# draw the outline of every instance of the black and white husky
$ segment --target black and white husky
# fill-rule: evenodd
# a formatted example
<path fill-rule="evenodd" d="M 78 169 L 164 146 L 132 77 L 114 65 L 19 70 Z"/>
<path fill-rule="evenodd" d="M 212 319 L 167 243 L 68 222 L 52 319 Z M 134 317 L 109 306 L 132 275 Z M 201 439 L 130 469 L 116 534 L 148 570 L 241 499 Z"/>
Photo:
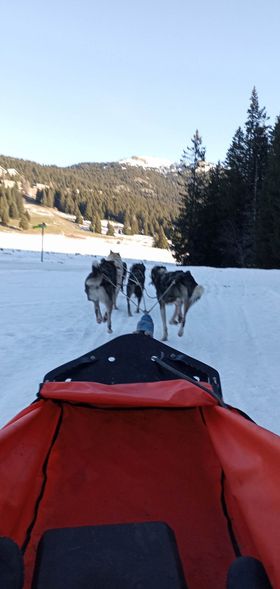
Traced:
<path fill-rule="evenodd" d="M 151 271 L 151 280 L 156 289 L 157 297 L 160 307 L 161 315 L 163 326 L 163 341 L 167 340 L 168 335 L 166 319 L 166 304 L 175 303 L 175 310 L 170 323 L 173 324 L 180 323 L 180 327 L 178 333 L 179 336 L 183 336 L 186 317 L 187 312 L 194 302 L 200 299 L 204 291 L 203 287 L 197 284 L 190 271 L 178 271 L 168 272 L 165 266 L 154 266 Z"/>
<path fill-rule="evenodd" d="M 122 288 L 123 282 L 123 278 L 125 270 L 124 264 L 119 253 L 118 252 L 114 252 L 110 249 L 110 253 L 107 257 L 107 261 L 111 261 L 115 264 L 116 270 L 116 282 L 115 280 L 116 289 L 114 303 L 114 308 L 117 309 L 117 298 L 119 293 Z"/>
<path fill-rule="evenodd" d="M 136 312 L 139 313 L 141 300 L 142 299 L 145 281 L 145 265 L 142 263 L 134 263 L 130 269 L 129 276 L 127 284 L 127 305 L 128 315 L 132 316 L 130 305 L 130 298 L 134 294 L 138 301 Z"/>
<path fill-rule="evenodd" d="M 85 281 L 85 291 L 89 300 L 94 303 L 96 319 L 97 323 L 101 323 L 103 321 L 107 321 L 107 327 L 108 333 L 112 333 L 111 319 L 112 309 L 115 304 L 116 290 L 116 276 L 117 272 L 116 267 L 113 261 L 102 259 L 100 263 L 93 262 L 91 272 L 87 277 Z M 104 304 L 106 308 L 104 316 L 102 318 L 100 307 L 100 303 Z"/>

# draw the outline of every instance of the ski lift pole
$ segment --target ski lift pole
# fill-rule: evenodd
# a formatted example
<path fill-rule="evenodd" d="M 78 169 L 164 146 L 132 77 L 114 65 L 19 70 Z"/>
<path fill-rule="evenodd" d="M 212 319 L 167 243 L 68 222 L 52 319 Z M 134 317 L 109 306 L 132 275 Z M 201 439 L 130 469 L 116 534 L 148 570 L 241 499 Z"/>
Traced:
<path fill-rule="evenodd" d="M 44 250 L 44 230 L 47 226 L 47 224 L 43 222 L 44 223 L 39 224 L 35 226 L 33 226 L 34 230 L 36 228 L 41 228 L 41 234 L 42 238 L 41 245 L 41 262 L 43 262 Z"/>

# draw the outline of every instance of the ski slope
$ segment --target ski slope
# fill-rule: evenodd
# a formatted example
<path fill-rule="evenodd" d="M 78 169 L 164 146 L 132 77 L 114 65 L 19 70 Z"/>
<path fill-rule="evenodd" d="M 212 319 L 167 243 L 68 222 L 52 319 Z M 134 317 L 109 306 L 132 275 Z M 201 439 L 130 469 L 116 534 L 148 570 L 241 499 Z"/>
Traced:
<path fill-rule="evenodd" d="M 0 426 L 4 424 L 19 411 L 34 400 L 40 383 L 45 374 L 56 366 L 91 350 L 116 336 L 134 331 L 139 315 L 127 316 L 126 301 L 123 295 L 119 295 L 119 310 L 113 312 L 112 319 L 113 335 L 106 334 L 106 324 L 96 325 L 93 304 L 88 301 L 84 292 L 84 281 L 91 268 L 93 257 L 72 254 L 54 253 L 45 254 L 45 262 L 41 263 L 39 253 L 4 249 L 0 253 L 0 307 L 1 321 L 0 344 Z M 169 326 L 168 344 L 213 366 L 220 372 L 225 401 L 247 412 L 258 424 L 280 435 L 279 356 L 280 309 L 280 270 L 221 269 L 197 267 L 190 268 L 197 282 L 205 287 L 205 292 L 201 300 L 192 307 L 188 315 L 184 336 L 179 339 L 176 326 Z M 149 309 L 154 303 L 155 290 L 150 283 L 150 270 L 155 262 L 146 261 L 146 304 Z M 157 305 L 152 311 L 155 327 L 155 337 L 159 339 L 163 335 L 159 309 Z M 174 309 L 170 308 L 166 311 L 169 317 Z M 126 259 L 129 268 L 134 260 Z M 175 265 L 167 264 L 170 270 L 175 269 Z"/>

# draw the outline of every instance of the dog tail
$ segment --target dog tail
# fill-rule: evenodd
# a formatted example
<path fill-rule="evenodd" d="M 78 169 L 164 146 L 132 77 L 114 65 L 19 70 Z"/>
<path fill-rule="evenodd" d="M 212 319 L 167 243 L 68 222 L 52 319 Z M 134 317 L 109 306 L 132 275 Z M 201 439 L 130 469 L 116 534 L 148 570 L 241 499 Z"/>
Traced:
<path fill-rule="evenodd" d="M 199 285 L 197 285 L 194 289 L 192 294 L 190 298 L 190 303 L 191 305 L 200 299 L 204 292 L 204 290 L 203 286 Z"/>

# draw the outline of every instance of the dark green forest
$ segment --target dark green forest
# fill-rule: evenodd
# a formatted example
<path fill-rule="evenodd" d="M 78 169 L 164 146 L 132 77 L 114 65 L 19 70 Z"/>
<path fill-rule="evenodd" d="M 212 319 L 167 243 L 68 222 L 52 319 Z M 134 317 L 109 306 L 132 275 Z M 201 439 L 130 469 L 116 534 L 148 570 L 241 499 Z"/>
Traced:
<path fill-rule="evenodd" d="M 30 217 L 27 211 L 25 211 L 22 194 L 15 185 L 14 187 L 10 188 L 4 188 L 0 180 L 0 220 L 2 225 L 8 225 L 10 221 L 18 220 L 19 229 L 20 228 L 24 230 L 28 229 Z"/>
<path fill-rule="evenodd" d="M 256 88 L 252 92 L 245 125 L 237 129 L 223 163 L 219 162 L 208 174 L 202 172 L 201 162 L 205 160 L 206 151 L 199 132 L 195 132 L 190 145 L 183 153 L 178 173 L 181 199 L 179 215 L 174 224 L 172 235 L 172 245 L 175 256 L 179 264 L 204 265 L 219 267 L 241 267 L 280 268 L 280 118 L 278 117 L 274 126 L 269 125 L 269 120 L 264 107 L 260 107 Z"/>

